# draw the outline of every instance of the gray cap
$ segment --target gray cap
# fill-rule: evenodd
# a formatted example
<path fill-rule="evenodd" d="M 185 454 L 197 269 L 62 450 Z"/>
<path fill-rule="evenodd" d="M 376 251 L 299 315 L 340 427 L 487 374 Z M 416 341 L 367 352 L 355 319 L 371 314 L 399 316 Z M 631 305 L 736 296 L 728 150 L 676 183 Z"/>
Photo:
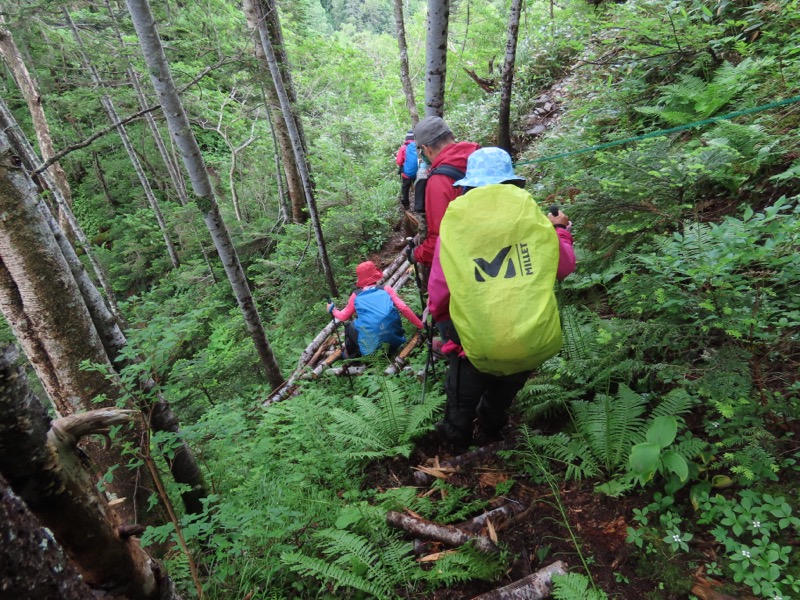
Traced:
<path fill-rule="evenodd" d="M 452 134 L 452 132 L 443 119 L 437 116 L 428 116 L 419 121 L 414 129 L 414 133 L 416 140 L 418 146 L 428 146 L 437 138 L 444 134 Z"/>

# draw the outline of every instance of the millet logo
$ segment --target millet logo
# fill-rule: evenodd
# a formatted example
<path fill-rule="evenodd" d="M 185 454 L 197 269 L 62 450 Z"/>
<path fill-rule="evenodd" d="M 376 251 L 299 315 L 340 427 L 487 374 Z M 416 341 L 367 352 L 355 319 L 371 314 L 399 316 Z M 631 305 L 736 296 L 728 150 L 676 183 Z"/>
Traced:
<path fill-rule="evenodd" d="M 503 264 L 506 263 L 505 272 L 502 278 L 509 279 L 518 276 L 513 255 L 511 252 L 512 248 L 516 250 L 517 260 L 521 268 L 519 276 L 526 276 L 533 275 L 532 263 L 529 248 L 527 243 L 521 243 L 503 248 L 490 262 L 483 258 L 477 258 L 473 259 L 477 266 L 475 268 L 475 278 L 477 282 L 485 282 L 484 274 L 490 278 L 495 278 L 500 274 Z"/>

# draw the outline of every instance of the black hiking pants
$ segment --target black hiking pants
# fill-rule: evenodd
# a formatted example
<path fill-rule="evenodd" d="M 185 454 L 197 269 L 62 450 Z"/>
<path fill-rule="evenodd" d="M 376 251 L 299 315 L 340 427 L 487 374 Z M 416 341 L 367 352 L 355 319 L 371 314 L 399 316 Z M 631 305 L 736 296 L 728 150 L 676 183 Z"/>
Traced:
<path fill-rule="evenodd" d="M 472 442 L 473 432 L 473 420 L 477 414 L 479 427 L 487 438 L 498 437 L 502 429 L 508 422 L 507 411 L 516 395 L 525 384 L 532 371 L 526 371 L 505 376 L 495 376 L 478 371 L 468 359 L 453 354 L 449 357 L 449 367 L 445 387 L 447 398 L 444 420 L 436 427 L 442 435 L 455 446 L 464 449 Z"/>
<path fill-rule="evenodd" d="M 410 206 L 409 201 L 410 189 L 414 183 L 415 179 L 406 177 L 401 175 L 402 182 L 401 189 L 401 201 L 404 209 L 408 211 Z"/>

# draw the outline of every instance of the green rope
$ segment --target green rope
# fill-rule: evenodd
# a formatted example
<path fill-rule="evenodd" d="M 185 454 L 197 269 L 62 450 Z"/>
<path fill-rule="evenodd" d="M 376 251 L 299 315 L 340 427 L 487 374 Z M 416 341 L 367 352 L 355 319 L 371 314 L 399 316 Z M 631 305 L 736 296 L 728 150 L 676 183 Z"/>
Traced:
<path fill-rule="evenodd" d="M 619 145 L 651 138 L 658 137 L 677 132 L 745 115 L 763 111 L 789 104 L 800 102 L 800 96 L 795 96 L 786 99 L 714 117 L 667 129 L 660 130 L 632 137 L 600 144 L 573 151 L 561 153 L 541 158 L 514 163 L 515 166 L 545 162 L 580 154 L 592 152 Z"/>

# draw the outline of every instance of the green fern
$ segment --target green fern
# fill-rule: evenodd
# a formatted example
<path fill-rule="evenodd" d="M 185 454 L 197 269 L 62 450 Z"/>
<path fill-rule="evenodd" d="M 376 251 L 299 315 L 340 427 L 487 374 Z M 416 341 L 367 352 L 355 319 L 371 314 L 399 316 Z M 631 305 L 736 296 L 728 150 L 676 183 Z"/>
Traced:
<path fill-rule="evenodd" d="M 281 557 L 284 564 L 291 570 L 305 576 L 311 576 L 332 584 L 335 591 L 340 588 L 349 588 L 362 591 L 376 598 L 397 598 L 395 590 L 398 586 L 411 584 L 416 577 L 413 560 L 409 555 L 409 544 L 394 537 L 378 535 L 380 543 L 353 532 L 337 529 L 324 529 L 314 534 L 312 539 L 324 557 L 312 557 L 300 552 L 284 552 Z"/>
<path fill-rule="evenodd" d="M 571 405 L 577 433 L 585 442 L 591 453 L 604 466 L 606 473 L 612 473 L 626 462 L 630 448 L 635 444 L 644 440 L 646 428 L 645 419 L 641 416 L 645 413 L 646 399 L 621 384 L 616 399 L 602 394 L 595 402 L 575 401 Z"/>
<path fill-rule="evenodd" d="M 567 573 L 567 574 L 553 576 L 553 585 L 552 595 L 555 600 L 606 600 L 608 597 L 604 592 L 595 588 L 590 590 L 590 580 L 584 575 L 576 573 Z"/>
<path fill-rule="evenodd" d="M 348 455 L 353 458 L 365 458 L 374 459 L 399 455 L 409 457 L 413 449 L 413 440 L 432 428 L 432 416 L 441 405 L 442 397 L 434 394 L 427 394 L 423 403 L 416 403 L 404 395 L 395 381 L 387 380 L 383 383 L 382 392 L 376 400 L 360 396 L 355 397 L 356 411 L 352 413 L 337 407 L 330 412 L 335 424 L 331 435 L 349 448 Z"/>

